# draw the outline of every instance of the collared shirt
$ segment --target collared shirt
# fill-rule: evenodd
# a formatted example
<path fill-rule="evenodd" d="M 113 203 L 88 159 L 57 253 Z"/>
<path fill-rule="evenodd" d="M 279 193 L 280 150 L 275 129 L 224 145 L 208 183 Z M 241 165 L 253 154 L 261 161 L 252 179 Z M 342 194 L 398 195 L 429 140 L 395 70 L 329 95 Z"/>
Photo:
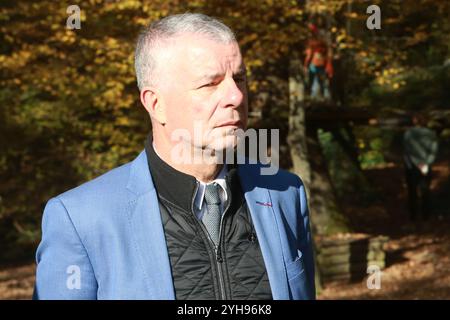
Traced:
<path fill-rule="evenodd" d="M 216 183 L 220 186 L 219 191 L 219 195 L 221 203 L 220 206 L 221 213 L 223 213 L 224 209 L 227 199 L 227 187 L 225 177 L 228 171 L 226 165 L 223 165 L 222 169 L 214 180 L 208 184 Z M 195 213 L 198 219 L 201 220 L 205 212 L 206 208 L 204 197 L 205 192 L 207 183 L 197 180 L 199 184 L 195 198 L 194 202 L 195 206 Z"/>
<path fill-rule="evenodd" d="M 214 180 L 208 183 L 203 182 L 196 179 L 198 186 L 194 201 L 194 209 L 196 217 L 200 220 L 202 220 L 203 216 L 206 211 L 206 207 L 204 197 L 207 184 L 216 183 L 220 186 L 219 191 L 219 196 L 221 201 L 220 208 L 222 213 L 223 213 L 227 199 L 228 199 L 227 190 L 227 184 L 225 178 L 228 172 L 227 166 L 223 164 L 223 167 Z M 153 142 L 152 144 L 153 148 L 157 156 L 162 159 L 158 153 Z"/>

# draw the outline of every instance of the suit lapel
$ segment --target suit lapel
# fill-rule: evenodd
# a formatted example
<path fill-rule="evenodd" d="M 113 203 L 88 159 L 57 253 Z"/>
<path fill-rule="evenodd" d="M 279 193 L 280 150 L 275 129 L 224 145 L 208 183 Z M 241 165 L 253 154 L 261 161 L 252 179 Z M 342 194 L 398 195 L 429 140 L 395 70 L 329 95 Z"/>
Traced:
<path fill-rule="evenodd" d="M 245 197 L 257 235 L 267 271 L 272 293 L 274 299 L 289 299 L 289 290 L 282 249 L 281 240 L 279 232 L 280 232 L 275 215 L 275 208 L 278 207 L 272 204 L 269 192 L 266 188 L 258 187 L 257 183 L 258 179 L 258 173 L 254 171 L 256 166 L 252 166 L 244 164 L 238 167 L 241 182 Z"/>
<path fill-rule="evenodd" d="M 131 226 L 133 243 L 134 248 L 141 262 L 141 266 L 147 285 L 149 292 L 149 297 L 142 297 L 147 298 L 164 300 L 174 299 L 174 293 L 171 269 L 159 207 L 157 195 L 151 177 L 148 167 L 145 152 L 142 152 L 131 164 L 130 176 L 127 187 L 129 191 L 129 222 Z"/>

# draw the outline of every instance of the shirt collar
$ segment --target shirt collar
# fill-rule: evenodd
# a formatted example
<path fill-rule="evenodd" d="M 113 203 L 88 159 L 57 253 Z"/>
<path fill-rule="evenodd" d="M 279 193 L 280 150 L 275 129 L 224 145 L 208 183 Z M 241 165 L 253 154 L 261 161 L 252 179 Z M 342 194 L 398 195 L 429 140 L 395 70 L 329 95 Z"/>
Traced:
<path fill-rule="evenodd" d="M 201 181 L 197 180 L 199 182 L 199 186 L 196 194 L 194 202 L 196 207 L 200 210 L 202 209 L 202 206 L 204 198 L 206 186 L 207 184 L 216 183 L 221 187 L 219 193 L 220 199 L 221 197 L 221 202 L 224 203 L 227 201 L 227 187 L 225 177 L 227 175 L 228 171 L 227 166 L 223 165 L 222 169 L 214 180 L 208 183 L 205 183 Z"/>

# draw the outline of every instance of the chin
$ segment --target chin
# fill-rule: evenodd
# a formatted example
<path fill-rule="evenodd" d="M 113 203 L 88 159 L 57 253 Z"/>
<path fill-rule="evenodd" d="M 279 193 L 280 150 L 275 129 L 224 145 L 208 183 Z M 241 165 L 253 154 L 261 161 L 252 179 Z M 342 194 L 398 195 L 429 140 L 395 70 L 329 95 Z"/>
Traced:
<path fill-rule="evenodd" d="M 237 136 L 233 134 L 228 134 L 221 137 L 219 137 L 213 140 L 208 144 L 208 148 L 213 149 L 218 151 L 234 149 L 236 148 L 238 140 Z"/>

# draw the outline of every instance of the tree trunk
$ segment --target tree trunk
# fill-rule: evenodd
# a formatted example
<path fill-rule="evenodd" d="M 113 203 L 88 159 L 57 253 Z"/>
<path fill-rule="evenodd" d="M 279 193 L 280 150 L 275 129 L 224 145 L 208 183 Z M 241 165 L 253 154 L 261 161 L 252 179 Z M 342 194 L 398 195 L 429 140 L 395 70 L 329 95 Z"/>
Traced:
<path fill-rule="evenodd" d="M 304 184 L 308 187 L 311 181 L 311 172 L 308 157 L 306 135 L 305 110 L 304 108 L 305 90 L 304 82 L 302 78 L 301 70 L 302 66 L 298 59 L 292 59 L 290 63 L 289 70 L 289 131 L 287 139 L 287 142 L 290 148 L 291 159 L 293 166 L 293 171 L 302 178 Z"/>
<path fill-rule="evenodd" d="M 304 83 L 302 75 L 302 66 L 299 59 L 291 59 L 289 71 L 289 104 L 290 108 L 289 123 L 289 132 L 287 140 L 290 148 L 293 167 L 293 172 L 300 176 L 305 184 L 308 195 L 311 218 L 312 230 L 315 235 L 323 236 L 348 231 L 346 220 L 338 206 L 336 197 L 331 183 L 326 164 L 318 138 L 316 127 L 307 126 L 305 122 L 305 96 Z"/>

